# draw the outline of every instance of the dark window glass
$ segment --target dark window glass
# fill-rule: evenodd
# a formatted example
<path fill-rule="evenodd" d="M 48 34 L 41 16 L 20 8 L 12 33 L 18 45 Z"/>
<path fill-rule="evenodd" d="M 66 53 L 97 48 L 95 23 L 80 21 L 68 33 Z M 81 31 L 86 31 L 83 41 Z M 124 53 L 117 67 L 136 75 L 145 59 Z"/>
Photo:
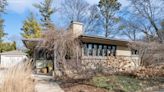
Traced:
<path fill-rule="evenodd" d="M 116 46 L 112 46 L 112 51 L 111 52 L 114 57 L 116 54 Z"/>
<path fill-rule="evenodd" d="M 102 56 L 103 54 L 103 50 L 102 45 L 99 45 L 99 49 L 98 47 L 99 52 L 99 56 Z"/>
<path fill-rule="evenodd" d="M 108 46 L 108 48 L 107 53 L 109 57 L 111 54 L 111 46 Z"/>
<path fill-rule="evenodd" d="M 98 49 L 96 44 L 94 44 L 93 54 L 94 53 L 93 55 L 95 56 L 98 56 Z"/>
<path fill-rule="evenodd" d="M 93 49 L 92 44 L 88 44 L 88 46 L 89 56 L 92 56 L 93 54 Z"/>
<path fill-rule="evenodd" d="M 104 52 L 104 56 L 107 56 L 107 47 L 108 46 L 104 45 L 104 50 L 103 48 Z"/>
<path fill-rule="evenodd" d="M 116 46 L 110 45 L 95 44 L 84 44 L 84 55 L 87 56 L 111 56 L 109 55 L 115 56 L 116 54 Z"/>
<path fill-rule="evenodd" d="M 88 56 L 88 48 L 87 44 L 84 44 L 84 55 L 87 56 Z"/>
<path fill-rule="evenodd" d="M 138 55 L 138 53 L 139 55 L 138 50 L 134 50 L 134 49 L 131 51 L 132 55 Z"/>

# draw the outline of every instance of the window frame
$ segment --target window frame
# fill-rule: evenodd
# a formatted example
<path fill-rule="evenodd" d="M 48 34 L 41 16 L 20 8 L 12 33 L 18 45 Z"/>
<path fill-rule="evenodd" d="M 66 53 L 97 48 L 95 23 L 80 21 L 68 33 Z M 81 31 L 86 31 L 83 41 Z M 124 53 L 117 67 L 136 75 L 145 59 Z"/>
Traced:
<path fill-rule="evenodd" d="M 83 49 L 84 50 L 83 55 L 85 56 L 97 56 L 100 57 L 98 56 L 103 57 L 112 56 L 116 56 L 117 48 L 117 46 L 116 45 L 106 44 L 91 43 L 82 43 L 84 44 Z M 88 51 L 85 51 L 86 50 Z M 86 54 L 87 52 L 87 55 Z"/>

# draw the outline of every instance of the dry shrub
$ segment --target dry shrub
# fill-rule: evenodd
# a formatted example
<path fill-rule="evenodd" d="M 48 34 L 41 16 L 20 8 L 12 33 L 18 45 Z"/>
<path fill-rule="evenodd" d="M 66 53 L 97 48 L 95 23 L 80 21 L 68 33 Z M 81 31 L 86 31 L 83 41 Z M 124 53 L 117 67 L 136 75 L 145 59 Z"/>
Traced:
<path fill-rule="evenodd" d="M 31 76 L 32 73 L 31 66 L 29 63 L 22 63 L 18 65 L 17 65 L 14 67 L 8 70 L 7 71 L 4 77 L 4 79 L 2 87 L 0 88 L 0 92 L 35 92 L 35 83 Z"/>
<path fill-rule="evenodd" d="M 121 72 L 122 75 L 126 75 L 136 77 L 141 79 L 145 79 L 154 78 L 164 77 L 164 70 L 162 69 L 154 68 L 150 68 L 140 67 L 137 69 L 132 71 L 126 72 Z"/>
<path fill-rule="evenodd" d="M 134 75 L 136 75 L 138 77 L 143 78 L 156 77 L 163 77 L 164 75 L 164 70 L 151 68 L 146 68 L 142 67 L 134 71 Z"/>
<path fill-rule="evenodd" d="M 158 63 L 164 63 L 164 57 L 163 59 L 164 51 L 164 44 L 160 44 L 156 42 L 147 43 L 143 42 L 131 42 L 130 44 L 129 42 L 129 47 L 138 51 L 139 56 L 140 60 L 140 65 L 143 66 L 147 67 L 147 66 Z"/>
<path fill-rule="evenodd" d="M 47 31 L 43 37 L 44 37 L 44 41 L 40 44 L 38 45 L 38 49 L 43 49 L 43 48 L 45 49 L 44 53 L 47 52 L 52 52 L 47 54 L 52 54 L 49 56 L 52 56 L 54 61 L 53 64 L 54 64 L 55 76 L 56 77 L 61 78 L 65 77 L 69 77 L 67 73 L 67 70 L 70 70 L 70 68 L 68 64 L 67 60 L 73 60 L 75 62 L 76 66 L 77 66 L 78 62 L 79 64 L 79 59 L 81 55 L 80 56 L 81 52 L 80 47 L 80 43 L 78 39 L 79 38 L 74 37 L 73 33 L 71 31 L 67 30 L 57 29 L 54 28 L 52 29 L 47 30 Z M 74 70 L 78 70 L 76 69 L 74 68 Z M 77 68 L 79 67 L 77 67 L 75 67 Z"/>

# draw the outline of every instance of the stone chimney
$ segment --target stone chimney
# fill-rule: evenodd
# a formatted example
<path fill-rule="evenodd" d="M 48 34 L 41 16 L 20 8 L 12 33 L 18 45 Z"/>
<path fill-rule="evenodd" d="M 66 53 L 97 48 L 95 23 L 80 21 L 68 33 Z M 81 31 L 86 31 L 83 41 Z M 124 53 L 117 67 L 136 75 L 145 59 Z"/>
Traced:
<path fill-rule="evenodd" d="M 69 30 L 70 28 L 70 30 L 73 34 L 76 38 L 77 37 L 83 34 L 84 32 L 83 27 L 83 23 L 77 22 L 73 22 L 72 20 Z"/>

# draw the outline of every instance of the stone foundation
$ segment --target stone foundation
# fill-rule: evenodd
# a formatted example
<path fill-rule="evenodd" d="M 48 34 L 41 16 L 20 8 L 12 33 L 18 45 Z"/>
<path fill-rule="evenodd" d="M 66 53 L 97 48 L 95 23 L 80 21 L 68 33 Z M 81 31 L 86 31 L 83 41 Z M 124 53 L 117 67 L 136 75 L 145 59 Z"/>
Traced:
<path fill-rule="evenodd" d="M 114 72 L 121 71 L 119 72 L 126 71 L 131 71 L 137 68 L 138 65 L 135 63 L 137 61 L 133 61 L 131 58 L 123 57 L 118 57 L 110 56 L 112 57 L 100 58 L 93 58 L 95 57 L 89 58 L 83 58 L 82 61 L 83 68 L 86 69 L 98 70 L 99 72 L 99 68 L 101 70 L 111 71 L 109 72 Z"/>

